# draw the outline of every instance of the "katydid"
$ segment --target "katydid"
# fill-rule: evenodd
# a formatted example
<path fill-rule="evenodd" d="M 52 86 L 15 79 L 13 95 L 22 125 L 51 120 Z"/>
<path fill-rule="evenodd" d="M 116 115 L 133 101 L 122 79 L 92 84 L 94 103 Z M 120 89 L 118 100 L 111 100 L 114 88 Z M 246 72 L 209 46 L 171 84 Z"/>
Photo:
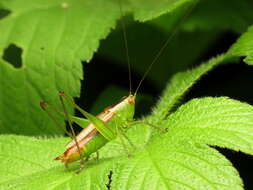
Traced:
<path fill-rule="evenodd" d="M 94 116 L 85 111 L 78 106 L 74 104 L 74 102 L 63 93 L 60 93 L 60 96 L 65 97 L 91 122 L 87 125 L 83 127 L 81 118 L 70 118 L 71 122 L 75 122 L 84 128 L 75 138 L 76 139 L 67 144 L 66 148 L 67 148 L 63 155 L 55 158 L 55 160 L 60 160 L 65 164 L 66 168 L 68 164 L 75 161 L 80 160 L 81 156 L 87 158 L 93 153 L 98 150 L 108 142 L 116 138 L 120 132 L 119 126 L 120 127 L 127 125 L 128 122 L 133 120 L 135 105 L 135 95 L 130 95 L 122 99 L 120 102 L 105 109 L 103 112 L 96 116 Z M 78 143 L 79 147 L 77 147 L 76 142 Z"/>
<path fill-rule="evenodd" d="M 129 71 L 130 93 L 127 97 L 125 97 L 119 102 L 107 108 L 102 112 L 96 116 L 94 116 L 82 109 L 74 103 L 72 99 L 62 92 L 58 93 L 64 110 L 64 114 L 69 123 L 71 131 L 72 141 L 66 145 L 66 151 L 61 155 L 55 158 L 55 160 L 59 160 L 65 164 L 65 167 L 68 167 L 68 164 L 75 161 L 80 160 L 81 164 L 80 170 L 82 169 L 85 161 L 87 160 L 91 154 L 96 152 L 108 142 L 112 140 L 121 135 L 127 139 L 128 139 L 123 132 L 123 126 L 129 126 L 129 122 L 133 121 L 134 114 L 135 108 L 135 100 L 137 92 L 141 84 L 152 67 L 166 47 L 178 28 L 176 27 L 174 31 L 170 37 L 166 41 L 154 59 L 149 66 L 147 70 L 144 74 L 134 94 L 131 93 L 131 76 L 129 60 L 127 44 L 125 26 L 122 20 L 123 35 L 124 39 L 128 65 Z M 83 114 L 87 119 L 79 118 L 74 116 L 70 116 L 67 112 L 65 105 L 65 100 L 71 104 Z M 73 129 L 72 122 L 77 124 L 84 129 L 76 136 Z M 43 110 L 46 110 L 46 103 L 41 103 Z M 122 15 L 122 8 L 120 3 L 120 11 Z M 153 127 L 151 124 L 145 123 L 146 124 Z M 128 142 L 131 144 L 131 141 Z"/>

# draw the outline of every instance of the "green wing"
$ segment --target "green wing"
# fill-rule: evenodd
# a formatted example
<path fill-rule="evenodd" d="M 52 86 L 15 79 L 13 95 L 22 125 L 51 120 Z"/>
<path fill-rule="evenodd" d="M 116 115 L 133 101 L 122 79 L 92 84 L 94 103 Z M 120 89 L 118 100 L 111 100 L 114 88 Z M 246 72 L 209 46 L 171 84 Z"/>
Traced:
<path fill-rule="evenodd" d="M 111 140 L 115 139 L 115 135 L 116 136 L 113 132 L 107 125 L 105 122 L 93 115 L 83 110 L 79 110 L 95 127 L 99 132 L 102 136 L 104 136 L 107 140 Z"/>
<path fill-rule="evenodd" d="M 85 128 L 90 124 L 90 121 L 86 119 L 74 116 L 71 116 L 71 122 L 73 122 L 79 125 L 80 127 Z"/>
<path fill-rule="evenodd" d="M 81 108 L 76 104 L 74 103 L 72 99 L 63 93 L 62 92 L 61 97 L 63 97 L 69 102 L 76 108 L 91 122 L 101 135 L 105 137 L 108 141 L 115 139 L 116 135 L 113 132 L 107 125 L 105 122 L 93 115 L 87 112 Z M 80 121 L 79 117 L 78 119 L 73 117 L 71 117 L 71 121 L 73 119 L 74 122 L 80 122 Z M 81 121 L 81 122 L 85 122 L 83 121 L 85 120 Z"/>

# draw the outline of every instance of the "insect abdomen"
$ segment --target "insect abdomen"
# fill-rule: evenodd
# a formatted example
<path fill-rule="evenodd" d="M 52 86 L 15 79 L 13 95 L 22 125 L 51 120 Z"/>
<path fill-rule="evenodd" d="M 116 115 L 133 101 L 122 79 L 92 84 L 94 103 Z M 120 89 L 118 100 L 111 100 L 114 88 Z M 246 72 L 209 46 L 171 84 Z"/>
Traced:
<path fill-rule="evenodd" d="M 105 145 L 108 141 L 107 139 L 100 134 L 97 134 L 93 139 L 86 144 L 83 149 L 83 154 L 85 157 L 89 157 L 90 155 L 98 150 Z"/>

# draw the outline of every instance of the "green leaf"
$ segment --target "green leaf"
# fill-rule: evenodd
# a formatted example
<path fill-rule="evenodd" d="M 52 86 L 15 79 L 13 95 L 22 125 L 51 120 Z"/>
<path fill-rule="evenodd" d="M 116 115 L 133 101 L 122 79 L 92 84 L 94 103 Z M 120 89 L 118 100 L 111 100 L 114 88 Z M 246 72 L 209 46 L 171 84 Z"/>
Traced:
<path fill-rule="evenodd" d="M 77 169 L 76 165 L 67 170 L 59 163 L 51 159 L 57 156 L 67 140 L 65 139 L 35 139 L 30 137 L 12 136 L 0 136 L 0 143 L 1 148 L 7 144 L 8 148 L 2 149 L 4 154 L 1 159 L 8 163 L 1 165 L 1 175 L 0 189 L 62 189 L 106 189 L 106 186 L 109 182 L 108 175 L 112 171 L 112 180 L 111 184 L 112 189 L 134 189 L 138 190 L 152 187 L 152 189 L 181 189 L 242 189 L 242 183 L 236 171 L 232 166 L 231 163 L 216 151 L 206 146 L 192 143 L 179 138 L 176 139 L 172 138 L 159 137 L 155 142 L 137 151 L 133 152 L 131 157 L 128 157 L 123 153 L 117 157 L 105 158 L 101 157 L 99 161 L 94 161 L 90 160 L 86 165 L 85 169 L 78 176 L 73 172 Z M 18 156 L 14 151 L 18 150 Z"/>
<path fill-rule="evenodd" d="M 38 139 L 30 137 L 31 138 L 20 136 L 14 136 L 2 135 L 0 139 L 0 143 L 1 151 L 0 157 L 1 162 L 0 169 L 0 178 L 1 184 L 7 181 L 20 177 L 33 174 L 39 172 L 44 171 L 52 167 L 56 167 L 57 163 L 53 161 L 54 156 L 57 156 L 62 145 L 60 145 L 66 143 L 66 139 L 61 138 L 53 139 L 48 139 L 44 138 Z"/>
<path fill-rule="evenodd" d="M 247 64 L 252 65 L 253 65 L 253 41 L 252 37 L 253 33 L 253 26 L 252 26 L 248 28 L 247 32 L 244 33 L 238 40 L 234 45 L 233 43 L 233 45 L 228 52 L 228 53 L 232 55 L 232 56 L 245 57 L 244 60 Z"/>
<path fill-rule="evenodd" d="M 21 59 L 22 64 L 18 69 L 2 58 L 0 61 L 0 79 L 1 83 L 0 88 L 0 111 L 1 115 L 0 126 L 0 133 L 13 133 L 30 135 L 53 134 L 62 134 L 63 130 L 61 131 L 49 120 L 47 115 L 42 113 L 38 103 L 42 100 L 46 101 L 56 107 L 60 107 L 59 102 L 57 97 L 58 91 L 63 91 L 72 96 L 79 96 L 80 82 L 83 76 L 81 62 L 90 60 L 93 54 L 97 49 L 99 44 L 99 40 L 105 37 L 115 25 L 117 20 L 120 16 L 118 5 L 110 1 L 104 1 L 98 0 L 92 1 L 70 0 L 64 2 L 60 0 L 54 1 L 47 0 L 33 1 L 16 0 L 8 1 L 1 0 L 1 5 L 5 10 L 9 10 L 10 14 L 0 20 L 0 28 L 1 32 L 0 45 L 0 52 L 1 58 L 4 57 L 4 51 L 11 45 L 22 50 Z"/>
<path fill-rule="evenodd" d="M 135 155 L 117 168 L 113 175 L 112 184 L 112 189 L 120 189 L 124 190 L 131 189 L 139 190 L 150 189 L 157 189 L 162 190 L 173 189 L 196 189 L 200 190 L 213 189 L 242 189 L 242 183 L 237 172 L 232 166 L 232 164 L 216 151 L 206 146 L 192 144 L 186 141 L 182 141 L 179 139 L 169 139 L 163 138 Z"/>
<path fill-rule="evenodd" d="M 60 138 L 56 139 L 40 139 L 18 136 L 0 136 L 0 147 L 2 151 L 1 177 L 0 189 L 42 189 L 77 189 L 81 188 L 96 189 L 104 189 L 109 182 L 108 175 L 112 171 L 112 183 L 110 184 L 113 189 L 145 189 L 152 187 L 152 189 L 188 189 L 242 189 L 242 183 L 236 170 L 232 167 L 231 163 L 215 150 L 203 144 L 225 147 L 253 154 L 253 109 L 250 105 L 226 98 L 210 98 L 196 99 L 189 102 L 182 106 L 166 120 L 164 120 L 164 126 L 169 128 L 168 133 L 157 136 L 146 144 L 138 145 L 138 149 L 134 150 L 129 158 L 125 154 L 121 144 L 116 140 L 106 145 L 100 153 L 100 161 L 90 160 L 79 176 L 73 172 L 77 169 L 76 165 L 69 170 L 64 169 L 63 165 L 51 159 L 59 154 L 66 143 L 67 139 Z M 136 126 L 129 130 L 128 135 L 137 145 L 137 140 L 143 143 L 148 133 L 147 126 Z M 118 154 L 113 156 L 113 152 Z"/>
<path fill-rule="evenodd" d="M 189 5 L 194 3 L 194 4 L 198 2 L 197 0 L 169 0 L 171 1 L 163 0 L 158 1 L 150 0 L 139 0 L 137 1 L 133 0 L 129 0 L 130 3 L 133 8 L 134 15 L 136 20 L 143 21 L 150 20 L 169 12 L 173 12 L 175 9 L 180 8 L 182 7 L 180 6 L 189 6 Z"/>
<path fill-rule="evenodd" d="M 37 139 L 29 137 L 17 136 L 0 136 L 0 146 L 2 151 L 1 155 L 0 178 L 1 176 L 0 189 L 51 189 L 80 189 L 81 187 L 85 189 L 99 189 L 96 187 L 104 187 L 108 180 L 106 174 L 109 173 L 109 169 L 110 163 L 106 161 L 103 162 L 90 164 L 88 168 L 79 175 L 75 174 L 74 170 L 78 168 L 74 167 L 69 171 L 64 168 L 62 164 L 53 160 L 53 158 L 59 154 L 67 140 L 66 138 L 48 139 Z"/>
<path fill-rule="evenodd" d="M 209 97 L 207 98 L 194 99 L 187 103 L 183 105 L 174 113 L 169 116 L 167 121 L 164 121 L 165 126 L 163 127 L 168 127 L 170 131 L 169 136 L 173 136 L 173 138 L 185 138 L 195 142 L 204 143 L 215 146 L 218 146 L 244 152 L 253 155 L 253 108 L 251 105 L 234 100 L 225 97 L 215 98 Z"/>

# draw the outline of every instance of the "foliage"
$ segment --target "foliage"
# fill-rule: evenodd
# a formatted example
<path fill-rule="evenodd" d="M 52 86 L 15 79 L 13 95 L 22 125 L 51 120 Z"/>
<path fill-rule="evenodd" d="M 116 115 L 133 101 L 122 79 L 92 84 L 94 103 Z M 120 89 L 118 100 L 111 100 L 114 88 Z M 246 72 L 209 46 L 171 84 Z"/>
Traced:
<path fill-rule="evenodd" d="M 205 46 L 212 43 L 206 37 L 210 34 L 214 40 L 216 34 L 226 29 L 243 34 L 227 51 L 192 69 L 175 74 L 168 83 L 160 99 L 149 115 L 140 119 L 147 121 L 162 129 L 167 129 L 167 133 L 162 133 L 143 124 L 136 124 L 127 131 L 127 135 L 137 147 L 133 149 L 129 147 L 131 156 L 127 156 L 118 138 L 107 144 L 99 151 L 100 155 L 100 160 L 91 159 L 86 165 L 85 169 L 78 175 L 74 172 L 78 167 L 78 163 L 74 164 L 67 170 L 59 163 L 51 159 L 64 151 L 64 145 L 68 142 L 69 138 L 57 136 L 63 134 L 39 108 L 39 101 L 44 100 L 56 107 L 60 106 L 57 100 L 57 92 L 62 90 L 74 97 L 79 96 L 80 82 L 83 76 L 81 61 L 89 61 L 99 46 L 100 40 L 105 38 L 121 16 L 118 1 L 114 0 L 105 1 L 101 0 L 84 1 L 78 0 L 55 1 L 45 0 L 34 1 L 14 0 L 0 0 L 1 15 L 0 26 L 1 33 L 0 42 L 1 61 L 0 66 L 1 75 L 0 96 L 0 147 L 1 151 L 0 158 L 0 189 L 135 189 L 229 189 L 243 189 L 243 183 L 231 162 L 211 146 L 227 148 L 253 155 L 253 106 L 227 97 L 208 97 L 193 99 L 183 105 L 181 101 L 190 88 L 206 73 L 219 65 L 239 62 L 241 56 L 246 64 L 252 65 L 253 42 L 252 38 L 253 30 L 252 24 L 253 16 L 249 7 L 253 6 L 250 0 L 242 2 L 233 0 L 228 7 L 225 0 L 208 1 L 180 0 L 174 1 L 134 0 L 124 1 L 122 5 L 126 14 L 132 14 L 135 21 L 148 21 L 148 25 L 161 31 L 168 36 L 173 27 L 182 19 L 188 10 L 192 8 L 196 9 L 188 20 L 180 29 L 181 35 L 186 32 L 192 33 L 188 37 L 191 42 L 196 41 L 196 34 L 202 29 L 206 34 L 199 37 L 204 40 L 199 47 L 192 48 L 191 52 L 186 53 L 186 49 L 179 50 L 180 43 L 176 45 L 178 50 L 177 57 L 184 62 L 182 56 L 191 57 L 192 63 Z M 115 52 L 106 52 L 110 45 L 106 44 L 98 52 L 102 55 L 121 60 L 122 56 L 112 56 Z M 21 49 L 20 64 L 12 58 L 8 58 L 7 51 L 14 46 L 14 55 Z M 176 71 L 184 67 L 187 63 L 177 66 L 177 62 L 171 62 Z M 232 15 L 236 18 L 228 23 L 226 18 Z M 157 82 L 155 75 L 150 75 L 151 80 Z M 213 19 L 214 16 L 223 19 Z M 133 68 L 138 68 L 135 63 Z M 64 118 L 59 118 L 62 123 Z M 213 7 L 218 9 L 214 12 Z"/>

